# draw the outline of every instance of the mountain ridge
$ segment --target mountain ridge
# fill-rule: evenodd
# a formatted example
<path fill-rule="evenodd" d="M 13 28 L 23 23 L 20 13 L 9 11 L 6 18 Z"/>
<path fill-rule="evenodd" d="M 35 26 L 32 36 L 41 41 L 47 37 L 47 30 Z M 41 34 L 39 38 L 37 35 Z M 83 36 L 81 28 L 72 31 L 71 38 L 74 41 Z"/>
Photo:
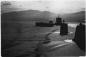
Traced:
<path fill-rule="evenodd" d="M 44 21 L 42 20 L 49 21 L 47 20 L 52 19 L 51 15 L 52 17 L 54 13 L 53 13 L 46 11 L 33 10 L 26 10 L 28 11 L 24 11 L 14 12 L 4 13 L 0 16 L 2 16 L 2 19 L 10 19 L 8 20 L 15 19 L 19 19 L 25 21 L 25 20 L 29 21 L 33 21 L 31 20 L 35 21 L 39 20 L 40 21 Z"/>
<path fill-rule="evenodd" d="M 55 21 L 56 16 L 57 18 L 56 14 L 53 13 L 48 11 L 44 11 L 34 10 L 26 10 L 28 11 L 23 11 L 13 12 L 5 13 L 1 14 L 1 16 L 2 20 L 7 19 L 10 21 L 12 20 L 25 21 L 42 21 L 47 22 L 45 21 L 54 20 Z M 65 14 L 63 14 L 59 16 L 65 20 L 65 21 L 70 22 L 83 22 L 85 19 L 85 11 L 82 11 L 73 13 Z"/>
<path fill-rule="evenodd" d="M 68 14 L 61 15 L 61 17 L 67 21 L 68 22 L 85 22 L 85 11 L 81 11 L 79 12 Z"/>

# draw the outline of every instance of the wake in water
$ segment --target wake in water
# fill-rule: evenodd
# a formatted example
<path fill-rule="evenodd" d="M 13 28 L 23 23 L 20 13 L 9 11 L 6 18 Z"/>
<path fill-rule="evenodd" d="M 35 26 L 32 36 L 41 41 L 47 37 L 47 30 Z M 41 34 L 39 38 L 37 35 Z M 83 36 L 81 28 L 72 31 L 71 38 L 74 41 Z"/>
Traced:
<path fill-rule="evenodd" d="M 78 24 L 69 23 L 68 26 L 75 28 L 76 28 L 76 27 Z"/>

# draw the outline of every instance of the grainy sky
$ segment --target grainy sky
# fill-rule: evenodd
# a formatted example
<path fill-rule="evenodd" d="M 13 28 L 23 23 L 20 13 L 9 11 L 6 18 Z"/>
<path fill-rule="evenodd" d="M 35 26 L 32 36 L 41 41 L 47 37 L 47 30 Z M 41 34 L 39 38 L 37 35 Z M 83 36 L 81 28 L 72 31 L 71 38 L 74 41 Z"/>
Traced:
<path fill-rule="evenodd" d="M 85 8 L 85 0 L 16 0 L 18 1 L 14 0 L 15 1 L 9 0 L 11 1 L 7 0 L 5 0 L 9 2 L 2 2 L 2 11 L 5 12 L 15 11 L 28 10 L 32 9 L 35 10 L 45 11 L 49 11 L 54 13 L 58 13 L 56 14 L 61 13 L 71 13 L 76 12 L 84 9 L 82 8 Z M 2 0 L 2 1 L 3 1 L 4 0 Z"/>

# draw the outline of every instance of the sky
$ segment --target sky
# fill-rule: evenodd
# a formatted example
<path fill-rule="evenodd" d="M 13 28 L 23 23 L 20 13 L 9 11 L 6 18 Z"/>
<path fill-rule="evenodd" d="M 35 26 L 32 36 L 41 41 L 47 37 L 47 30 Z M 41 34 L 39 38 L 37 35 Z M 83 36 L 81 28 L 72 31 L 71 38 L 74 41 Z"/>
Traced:
<path fill-rule="evenodd" d="M 62 13 L 70 13 L 77 12 L 84 9 L 85 7 L 85 0 L 16 0 L 18 1 L 14 0 L 5 0 L 7 1 L 3 0 L 2 1 L 1 5 L 2 3 L 1 8 L 2 12 L 8 12 L 17 11 L 28 10 L 32 10 L 30 9 L 34 10 L 47 11 L 49 11 L 57 14 Z M 4 1 L 5 1 L 5 2 L 4 3 Z"/>

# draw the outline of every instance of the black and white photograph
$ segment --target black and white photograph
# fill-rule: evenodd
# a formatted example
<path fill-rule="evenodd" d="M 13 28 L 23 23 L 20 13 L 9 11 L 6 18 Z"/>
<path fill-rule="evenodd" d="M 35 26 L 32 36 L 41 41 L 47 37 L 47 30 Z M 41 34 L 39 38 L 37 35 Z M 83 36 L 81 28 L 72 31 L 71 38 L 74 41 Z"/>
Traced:
<path fill-rule="evenodd" d="M 85 40 L 86 42 L 85 37 L 86 39 L 85 34 L 86 36 L 85 31 L 86 33 L 85 28 L 86 24 L 85 13 L 86 12 L 85 7 L 85 0 L 2 0 L 1 3 L 1 57 L 74 57 L 85 56 L 85 45 L 86 47 Z"/>

